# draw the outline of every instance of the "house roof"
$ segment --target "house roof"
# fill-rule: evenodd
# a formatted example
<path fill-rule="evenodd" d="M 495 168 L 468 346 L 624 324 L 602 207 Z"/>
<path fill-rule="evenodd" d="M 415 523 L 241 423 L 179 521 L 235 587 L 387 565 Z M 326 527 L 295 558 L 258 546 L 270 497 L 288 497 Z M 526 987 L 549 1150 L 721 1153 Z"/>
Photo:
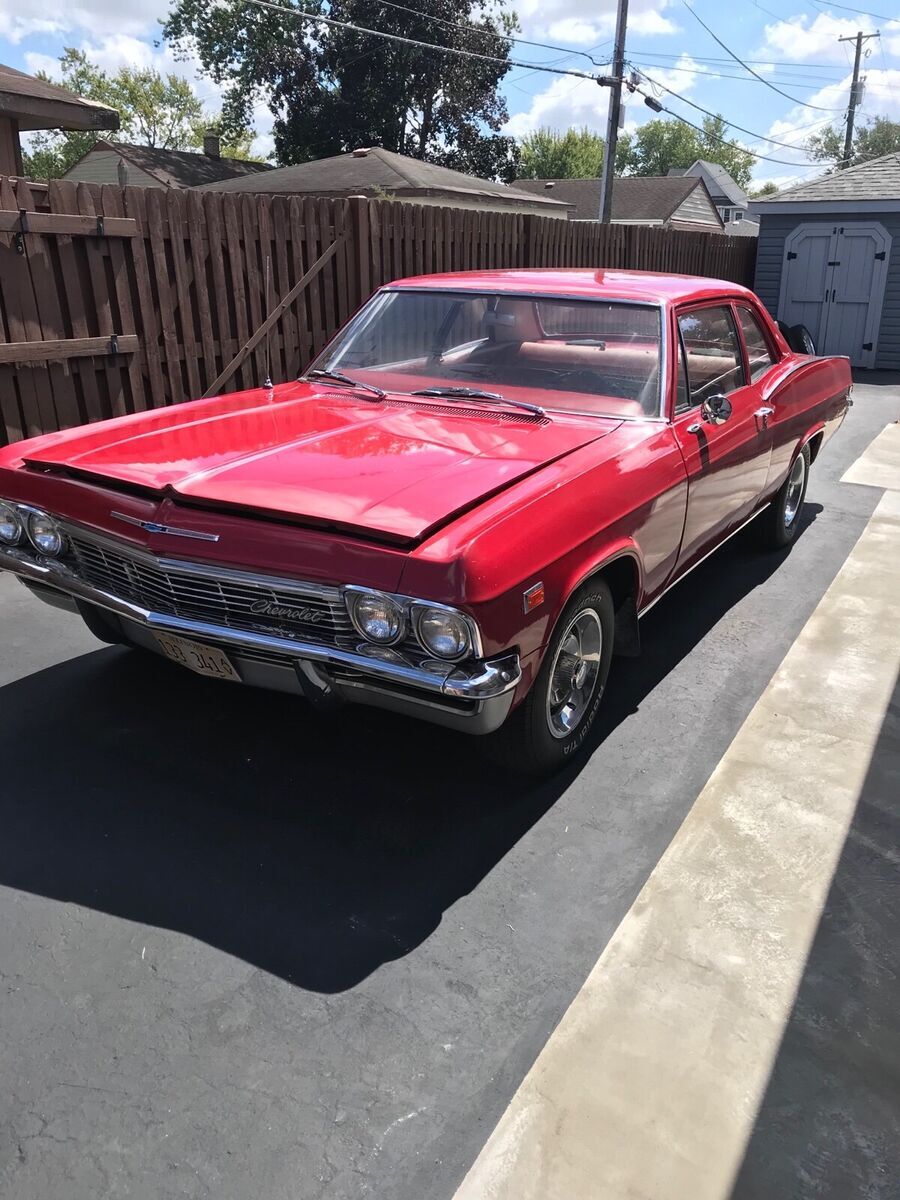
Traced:
<path fill-rule="evenodd" d="M 760 227 L 758 219 L 748 219 L 746 217 L 740 220 L 728 222 L 725 226 L 725 231 L 729 236 L 750 237 L 759 237 Z"/>
<path fill-rule="evenodd" d="M 785 189 L 771 196 L 754 202 L 754 210 L 765 212 L 772 205 L 787 203 L 800 205 L 812 202 L 825 202 L 829 201 L 861 203 L 876 201 L 888 201 L 896 205 L 900 198 L 900 153 L 894 152 L 855 166 L 810 180 Z"/>
<path fill-rule="evenodd" d="M 229 180 L 207 185 L 216 190 L 261 192 L 289 194 L 304 193 L 347 195 L 369 191 L 411 196 L 425 194 L 448 193 L 513 202 L 526 199 L 559 209 L 559 202 L 555 199 L 530 195 L 501 183 L 483 179 L 375 147 L 350 153 L 274 169 L 261 178 Z"/>
<path fill-rule="evenodd" d="M 698 187 L 705 190 L 704 182 L 700 177 L 642 176 L 622 176 L 614 179 L 612 201 L 611 219 L 615 221 L 631 220 L 636 221 L 668 220 Z M 530 180 L 515 180 L 515 187 L 536 194 L 548 194 L 575 207 L 573 219 L 596 220 L 599 212 L 601 181 L 597 178 L 580 179 Z"/>
<path fill-rule="evenodd" d="M 67 130 L 116 129 L 120 126 L 118 112 L 102 104 L 82 98 L 64 88 L 0 63 L 0 116 L 15 120 L 21 130 L 29 130 L 55 128 Z"/>
<path fill-rule="evenodd" d="M 670 168 L 668 172 L 669 176 L 697 175 L 701 169 L 706 172 L 713 185 L 709 190 L 715 195 L 723 195 L 733 206 L 744 207 L 747 203 L 747 195 L 736 182 L 729 173 L 721 164 L 702 159 L 696 161 L 688 168 Z"/>
<path fill-rule="evenodd" d="M 273 170 L 269 164 L 238 159 L 218 158 L 197 152 L 179 151 L 124 143 L 99 140 L 87 154 L 99 149 L 118 153 L 128 163 L 150 174 L 165 186 L 190 187 L 211 183 L 219 180 L 239 178 Z"/>

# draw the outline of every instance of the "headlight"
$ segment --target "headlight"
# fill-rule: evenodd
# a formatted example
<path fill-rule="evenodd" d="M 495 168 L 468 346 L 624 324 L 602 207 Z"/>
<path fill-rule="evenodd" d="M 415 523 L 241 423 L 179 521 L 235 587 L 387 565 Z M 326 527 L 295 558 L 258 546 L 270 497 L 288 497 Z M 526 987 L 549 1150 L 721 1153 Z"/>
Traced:
<path fill-rule="evenodd" d="M 348 605 L 351 618 L 356 629 L 366 639 L 379 645 L 390 645 L 400 640 L 405 633 L 405 617 L 403 607 L 388 596 L 378 593 L 352 593 L 348 593 Z"/>
<path fill-rule="evenodd" d="M 447 609 L 432 607 L 423 607 L 416 611 L 416 630 L 418 638 L 424 648 L 437 657 L 448 660 L 457 660 L 468 654 L 472 648 L 472 635 L 469 623 L 463 615 Z"/>
<path fill-rule="evenodd" d="M 0 501 L 0 543 L 7 545 L 15 545 L 21 540 L 23 532 L 23 524 L 22 519 L 18 511 L 13 505 Z"/>
<path fill-rule="evenodd" d="M 56 521 L 46 513 L 35 511 L 28 513 L 27 522 L 28 535 L 33 545 L 41 554 L 52 557 L 58 556 L 64 548 L 64 537 Z"/>

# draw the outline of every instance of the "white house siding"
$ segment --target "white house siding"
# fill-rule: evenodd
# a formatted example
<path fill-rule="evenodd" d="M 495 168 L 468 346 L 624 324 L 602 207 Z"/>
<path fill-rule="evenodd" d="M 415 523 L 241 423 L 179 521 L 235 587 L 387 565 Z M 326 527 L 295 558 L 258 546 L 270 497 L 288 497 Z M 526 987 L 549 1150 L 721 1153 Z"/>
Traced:
<path fill-rule="evenodd" d="M 800 224 L 816 222 L 832 226 L 855 221 L 878 221 L 893 238 L 876 350 L 875 369 L 900 369 L 900 213 L 867 213 L 856 216 L 846 213 L 832 215 L 812 214 L 800 211 L 796 215 L 782 214 L 767 214 L 763 211 L 761 215 L 756 265 L 755 291 L 771 314 L 777 316 L 786 238 Z"/>
<path fill-rule="evenodd" d="M 715 206 L 700 187 L 696 187 L 674 212 L 671 219 L 678 222 L 689 222 L 693 224 L 706 225 L 717 231 L 722 231 Z"/>

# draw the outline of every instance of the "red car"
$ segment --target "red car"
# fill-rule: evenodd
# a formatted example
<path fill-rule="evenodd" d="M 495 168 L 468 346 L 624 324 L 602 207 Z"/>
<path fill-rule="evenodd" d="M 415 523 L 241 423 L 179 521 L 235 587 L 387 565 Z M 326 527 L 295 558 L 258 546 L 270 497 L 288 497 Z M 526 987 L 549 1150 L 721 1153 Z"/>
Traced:
<path fill-rule="evenodd" d="M 99 638 L 156 652 L 205 675 L 298 693 L 324 708 L 346 701 L 385 708 L 490 738 L 510 763 L 537 771 L 556 768 L 582 746 L 599 707 L 613 654 L 637 654 L 639 618 L 709 553 L 754 517 L 771 546 L 786 546 L 795 535 L 810 466 L 847 411 L 852 383 L 847 359 L 795 354 L 752 293 L 728 282 L 658 274 L 579 269 L 448 274 L 402 280 L 377 291 L 298 381 L 133 415 L 16 444 L 0 451 L 0 563 L 51 604 L 77 610 Z"/>

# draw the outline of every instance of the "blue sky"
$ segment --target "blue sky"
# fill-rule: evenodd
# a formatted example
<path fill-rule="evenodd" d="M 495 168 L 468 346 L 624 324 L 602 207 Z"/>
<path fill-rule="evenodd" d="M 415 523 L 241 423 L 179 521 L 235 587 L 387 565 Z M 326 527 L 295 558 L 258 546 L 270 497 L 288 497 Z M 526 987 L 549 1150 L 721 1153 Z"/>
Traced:
<path fill-rule="evenodd" d="M 882 38 L 866 43 L 864 117 L 884 113 L 900 121 L 900 2 L 896 0 L 854 0 L 854 9 L 872 3 L 878 15 L 863 15 L 820 0 L 735 0 L 695 0 L 694 9 L 723 41 L 791 100 L 755 80 L 724 52 L 694 18 L 683 0 L 630 0 L 627 58 L 660 84 L 700 106 L 718 112 L 760 137 L 734 132 L 735 140 L 778 162 L 758 161 L 753 175 L 756 183 L 807 178 L 819 171 L 798 148 L 812 132 L 833 120 L 842 122 L 849 90 L 853 48 L 838 38 L 880 28 Z M 79 46 L 104 67 L 152 65 L 187 75 L 211 113 L 216 111 L 220 97 L 214 84 L 200 76 L 195 65 L 175 62 L 168 47 L 155 45 L 166 0 L 85 0 L 52 10 L 39 0 L 0 0 L 0 61 L 27 71 L 52 68 L 64 45 Z M 557 51 L 519 45 L 512 52 L 517 59 L 591 71 L 596 68 L 579 51 L 587 51 L 601 64 L 611 52 L 615 12 L 614 0 L 520 0 L 513 4 L 522 25 L 522 37 L 555 44 Z M 519 136 L 538 126 L 584 126 L 604 130 L 608 93 L 590 81 L 514 68 L 503 84 L 511 115 L 508 131 Z M 270 114 L 261 104 L 256 113 L 257 151 L 271 153 Z M 636 95 L 626 106 L 626 129 L 632 129 L 655 116 Z M 665 105 L 699 123 L 703 116 L 681 100 L 659 92 Z M 428 0 L 410 0 L 411 6 L 426 9 Z M 788 145 L 773 146 L 764 136 Z"/>

